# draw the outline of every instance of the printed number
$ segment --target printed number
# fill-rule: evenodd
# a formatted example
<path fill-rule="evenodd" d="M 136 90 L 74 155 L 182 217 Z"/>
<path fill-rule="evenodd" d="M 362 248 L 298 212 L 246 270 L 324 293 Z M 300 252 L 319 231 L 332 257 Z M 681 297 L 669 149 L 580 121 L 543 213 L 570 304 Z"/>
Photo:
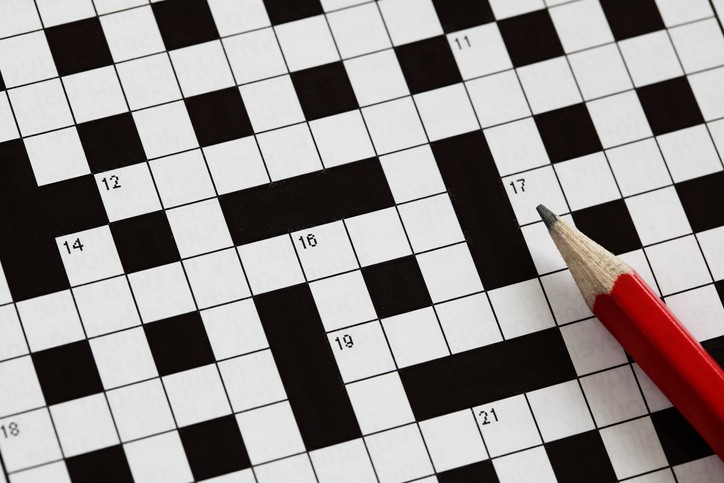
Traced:
<path fill-rule="evenodd" d="M 514 192 L 514 194 L 518 194 L 520 192 L 525 192 L 525 187 L 526 181 L 524 178 L 520 178 L 510 182 L 509 184 L 512 188 Z"/>
<path fill-rule="evenodd" d="M 301 236 L 298 238 L 301 243 L 303 249 L 307 249 L 309 247 L 316 247 L 317 245 L 317 241 L 314 234 L 307 234 L 305 238 L 305 236 Z"/>
<path fill-rule="evenodd" d="M 344 350 L 346 348 L 351 348 L 354 346 L 354 342 L 351 335 L 347 334 L 346 334 L 341 337 L 337 337 L 336 336 L 335 341 L 338 345 L 340 350 Z"/>
<path fill-rule="evenodd" d="M 105 186 L 106 190 L 117 189 L 121 187 L 121 185 L 119 181 L 119 177 L 116 175 L 110 175 L 112 176 L 102 178 L 102 180 L 101 180 Z"/>
<path fill-rule="evenodd" d="M 461 50 L 466 47 L 471 47 L 471 43 L 467 35 L 466 34 L 463 38 L 462 36 L 462 42 L 459 37 L 455 37 L 454 41 L 457 45 L 458 49 Z"/>
<path fill-rule="evenodd" d="M 482 423 L 480 424 L 485 425 L 490 424 L 493 422 L 497 422 L 498 418 L 494 408 L 491 408 L 489 411 L 483 410 L 480 411 L 478 415 L 482 418 Z M 492 415 L 492 418 L 489 416 Z"/>
<path fill-rule="evenodd" d="M 1 430 L 5 439 L 18 436 L 20 432 L 18 424 L 15 422 L 11 422 L 7 425 L 0 425 L 0 432 Z"/>
<path fill-rule="evenodd" d="M 81 242 L 79 238 L 75 238 L 77 239 L 72 243 L 72 245 L 67 241 L 63 242 L 63 244 L 66 248 L 68 254 L 72 253 L 72 250 L 78 250 L 83 251 L 84 246 Z"/>

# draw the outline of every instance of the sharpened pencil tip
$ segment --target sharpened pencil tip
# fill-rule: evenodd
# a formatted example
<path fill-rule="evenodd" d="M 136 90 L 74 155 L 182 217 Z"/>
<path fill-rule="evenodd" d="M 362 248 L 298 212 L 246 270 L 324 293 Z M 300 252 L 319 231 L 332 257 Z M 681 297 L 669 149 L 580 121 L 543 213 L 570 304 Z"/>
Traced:
<path fill-rule="evenodd" d="M 550 230 L 552 226 L 558 218 L 555 214 L 546 207 L 540 203 L 536 208 L 544 223 L 546 227 Z"/>

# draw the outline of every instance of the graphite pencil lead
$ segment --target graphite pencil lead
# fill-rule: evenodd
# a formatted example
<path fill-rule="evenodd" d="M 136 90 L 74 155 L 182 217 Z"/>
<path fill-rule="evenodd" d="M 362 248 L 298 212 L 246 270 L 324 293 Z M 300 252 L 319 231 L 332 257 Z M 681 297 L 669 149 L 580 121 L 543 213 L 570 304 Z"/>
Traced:
<path fill-rule="evenodd" d="M 552 226 L 558 218 L 553 212 L 543 205 L 539 204 L 536 208 L 544 223 L 546 227 L 550 230 Z"/>

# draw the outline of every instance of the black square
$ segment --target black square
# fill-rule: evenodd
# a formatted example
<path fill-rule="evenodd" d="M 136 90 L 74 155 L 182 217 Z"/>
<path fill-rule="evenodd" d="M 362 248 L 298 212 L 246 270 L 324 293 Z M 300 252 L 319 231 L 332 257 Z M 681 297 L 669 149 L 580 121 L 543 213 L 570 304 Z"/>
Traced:
<path fill-rule="evenodd" d="M 724 335 L 703 341 L 701 343 L 704 348 L 719 365 L 720 367 L 724 368 Z M 716 289 L 723 304 L 724 304 L 724 280 L 721 280 L 715 283 Z"/>
<path fill-rule="evenodd" d="M 177 49 L 217 39 L 219 35 L 213 17 L 206 0 L 175 0 L 162 2 L 152 3 L 152 8 L 158 27 L 167 50 Z"/>
<path fill-rule="evenodd" d="M 157 368 L 160 375 L 163 376 L 206 365 L 216 361 L 201 318 L 198 312 L 192 312 L 144 325 L 145 334 Z"/>
<path fill-rule="evenodd" d="M 557 481 L 561 483 L 576 483 L 584 481 L 588 483 L 603 483 L 616 482 L 617 478 L 600 435 L 597 431 L 590 431 L 545 444 L 545 448 Z"/>
<path fill-rule="evenodd" d="M 81 20 L 52 27 L 45 30 L 45 34 L 59 75 L 64 76 L 112 64 L 113 60 L 98 17 L 93 17 L 88 19 Z"/>
<path fill-rule="evenodd" d="M 252 466 L 234 415 L 220 418 L 185 427 L 179 429 L 180 438 L 195 480 L 197 481 L 245 469 Z"/>
<path fill-rule="evenodd" d="M 95 394 L 103 391 L 103 387 L 88 340 L 84 340 L 32 353 L 32 359 L 45 400 L 48 406 Z"/>
<path fill-rule="evenodd" d="M 143 162 L 147 159 L 131 113 L 124 113 L 119 115 L 98 119 L 77 125 L 78 134 L 91 170 L 94 174 Z"/>
<path fill-rule="evenodd" d="M 184 99 L 188 113 L 199 143 L 203 147 L 239 138 L 253 134 L 253 129 L 238 89 L 234 87 L 203 94 Z"/>
<path fill-rule="evenodd" d="M 0 90 L 5 90 L 6 88 L 2 75 L 1 71 L 0 73 Z"/>
<path fill-rule="evenodd" d="M 116 445 L 87 453 L 67 458 L 66 463 L 69 475 L 73 483 L 95 483 L 99 482 L 116 483 L 123 483 L 127 482 L 132 483 L 133 479 L 125 453 L 121 445 Z"/>
<path fill-rule="evenodd" d="M 178 261 L 180 257 L 167 217 L 163 211 L 158 211 L 114 222 L 109 225 L 121 262 L 126 273 L 140 271 Z"/>
<path fill-rule="evenodd" d="M 323 9 L 319 0 L 264 0 L 266 10 L 272 24 L 276 25 L 317 15 L 324 13 Z"/>
<path fill-rule="evenodd" d="M 724 225 L 724 172 L 719 172 L 685 181 L 675 185 L 676 190 L 693 231 L 699 232 L 718 227 Z"/>
<path fill-rule="evenodd" d="M 712 455 L 713 451 L 677 409 L 672 407 L 652 414 L 651 418 L 662 448 L 670 465 L 674 466 Z"/>
<path fill-rule="evenodd" d="M 654 134 L 659 135 L 696 125 L 702 124 L 704 120 L 692 90 L 686 77 L 679 77 L 673 79 L 642 87 L 636 89 L 639 99 Z"/>
<path fill-rule="evenodd" d="M 434 5 L 440 22 L 445 33 L 448 33 L 469 28 L 491 22 L 495 20 L 492 10 L 489 4 L 488 0 L 433 0 Z"/>
<path fill-rule="evenodd" d="M 415 256 L 408 256 L 362 268 L 362 273 L 372 301 L 377 313 L 378 317 L 383 318 L 400 314 L 432 305 L 431 299 Z"/>
<path fill-rule="evenodd" d="M 616 40 L 620 40 L 656 31 L 665 28 L 663 21 L 654 0 L 601 0 L 601 5 L 606 16 L 612 32 Z"/>
<path fill-rule="evenodd" d="M 437 474 L 437 481 L 440 483 L 498 483 L 499 481 L 491 459 L 479 462 L 442 472 Z"/>
<path fill-rule="evenodd" d="M 603 149 L 590 115 L 584 103 L 570 106 L 540 114 L 535 116 L 535 121 L 542 140 L 551 161 L 555 163 L 597 152 Z"/>
<path fill-rule="evenodd" d="M 515 67 L 519 67 L 560 56 L 564 54 L 563 48 L 550 16 L 546 8 L 522 15 L 513 17 L 499 21 L 498 26 L 511 59 Z"/>
<path fill-rule="evenodd" d="M 358 104 L 346 71 L 342 62 L 336 62 L 292 73 L 291 78 L 306 119 L 312 120 L 352 110 L 358 108 Z"/>
<path fill-rule="evenodd" d="M 461 82 L 462 78 L 446 37 L 439 36 L 407 44 L 395 48 L 396 55 L 410 92 L 414 94 Z"/>
<path fill-rule="evenodd" d="M 624 201 L 619 199 L 573 212 L 572 214 L 576 227 L 588 236 L 608 250 L 616 254 L 626 253 L 641 248 L 641 242 L 630 215 Z"/>

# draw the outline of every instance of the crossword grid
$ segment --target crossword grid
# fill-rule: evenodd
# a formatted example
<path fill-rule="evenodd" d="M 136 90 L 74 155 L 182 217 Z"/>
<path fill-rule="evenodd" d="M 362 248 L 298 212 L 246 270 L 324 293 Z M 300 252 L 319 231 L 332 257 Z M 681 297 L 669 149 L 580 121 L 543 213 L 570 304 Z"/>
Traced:
<path fill-rule="evenodd" d="M 98 33 L 108 41 L 107 67 L 60 62 L 61 84 L 46 80 L 41 61 L 28 72 L 11 63 L 19 44 L 0 51 L 0 68 L 9 97 L 1 93 L 13 126 L 0 128 L 4 139 L 23 138 L 31 178 L 66 195 L 72 181 L 79 197 L 101 193 L 103 217 L 85 210 L 54 241 L 68 281 L 21 279 L 2 253 L 10 290 L 1 290 L 3 340 L 0 385 L 18 396 L 2 403 L 0 449 L 11 481 L 94 480 L 93 467 L 109 467 L 118 479 L 189 481 L 227 474 L 236 481 L 337 481 L 343 477 L 378 481 L 493 479 L 612 480 L 646 474 L 658 481 L 688 481 L 723 472 L 719 462 L 589 314 L 531 209 L 542 200 L 622 256 L 657 288 L 711 350 L 721 351 L 723 285 L 721 214 L 706 212 L 722 199 L 723 110 L 715 88 L 723 70 L 721 31 L 708 3 L 657 2 L 663 20 L 629 33 L 595 2 L 580 0 L 540 11 L 536 2 L 491 2 L 495 13 L 457 17 L 447 2 L 365 2 L 354 6 L 298 3 L 298 11 L 266 2 L 271 24 L 261 3 L 172 1 L 218 31 L 212 41 L 193 28 L 185 39 L 168 32 L 173 7 L 76 1 L 58 8 L 39 0 L 29 15 L 48 28 L 101 14 Z M 481 173 L 491 191 L 507 189 L 504 210 L 517 218 L 505 263 L 492 264 L 481 255 L 491 244 L 475 225 L 474 202 L 500 204 L 502 197 L 469 191 L 466 176 Z M 509 46 L 514 30 L 547 21 L 563 48 L 544 58 L 523 58 L 535 49 Z M 67 117 L 29 121 L 23 107 L 43 84 L 59 86 Z M 152 60 L 173 84 L 148 94 L 129 70 Z M 284 214 L 300 191 L 328 197 L 301 221 Z M 645 101 L 686 96 L 699 108 L 675 106 L 680 125 Z M 623 68 L 605 87 L 592 82 L 585 62 Z M 307 385 L 327 377 L 320 402 L 339 414 L 314 415 Z M 604 219 L 629 229 L 614 240 L 594 230 Z M 458 374 L 468 361 L 494 372 L 496 359 L 505 373 Z M 131 24 L 161 29 L 134 46 Z M 274 65 L 253 65 L 244 57 L 261 48 Z M 491 386 L 472 388 L 466 378 L 485 374 Z M 93 145 L 94 137 L 121 132 L 107 147 Z M 48 153 L 69 153 L 61 168 L 49 164 Z M 10 141 L 3 152 L 11 163 L 23 156 Z M 0 36 L 19 41 L 41 25 Z M 335 361 L 303 361 L 306 352 L 334 357 Z M 630 124 L 620 129 L 611 113 L 621 112 Z M 640 1 L 643 21 L 657 5 Z M 57 316 L 58 332 L 46 327 L 49 312 Z M 462 153 L 485 167 L 456 163 Z M 532 351 L 535 357 L 523 365 L 514 358 Z M 440 70 L 418 70 L 421 58 Z M 236 116 L 231 124 L 211 110 Z M 64 368 L 86 377 L 66 379 Z M 587 468 L 576 468 L 576 458 L 587 458 Z M 383 74 L 390 85 L 372 87 Z M 589 28 L 575 31 L 574 18 Z M 95 76 L 85 85 L 82 71 Z M 272 227 L 264 219 L 285 221 Z"/>

